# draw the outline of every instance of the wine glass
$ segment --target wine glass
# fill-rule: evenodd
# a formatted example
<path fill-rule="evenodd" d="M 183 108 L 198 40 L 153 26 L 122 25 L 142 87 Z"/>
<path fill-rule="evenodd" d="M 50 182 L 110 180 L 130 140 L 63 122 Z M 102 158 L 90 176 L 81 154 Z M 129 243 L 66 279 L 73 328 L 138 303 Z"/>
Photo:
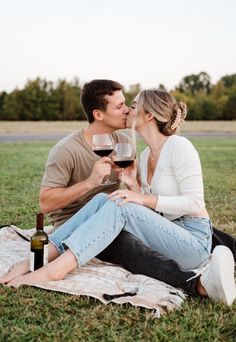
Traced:
<path fill-rule="evenodd" d="M 121 174 L 121 187 L 125 186 L 124 185 L 123 178 L 124 176 L 124 172 L 125 168 L 133 164 L 135 157 L 135 151 L 132 144 L 128 143 L 116 143 L 114 149 L 113 161 L 115 165 L 116 165 L 122 169 Z"/>
<path fill-rule="evenodd" d="M 93 145 L 93 152 L 97 154 L 97 155 L 101 157 L 108 156 L 113 152 L 114 146 L 114 142 L 113 138 L 111 134 L 106 133 L 104 134 L 94 134 L 93 137 L 92 141 Z M 104 179 L 103 183 L 100 185 L 110 185 L 115 184 L 118 182 L 109 180 L 109 176 L 106 176 Z"/>

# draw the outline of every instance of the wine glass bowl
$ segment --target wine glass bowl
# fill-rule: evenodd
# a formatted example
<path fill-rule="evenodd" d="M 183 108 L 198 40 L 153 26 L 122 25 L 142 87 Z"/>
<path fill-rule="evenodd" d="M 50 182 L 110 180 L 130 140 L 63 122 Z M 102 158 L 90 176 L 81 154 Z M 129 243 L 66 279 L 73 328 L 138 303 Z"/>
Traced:
<path fill-rule="evenodd" d="M 122 169 L 121 176 L 121 185 L 123 185 L 123 181 L 124 171 L 125 168 L 132 165 L 134 161 L 135 157 L 135 151 L 132 144 L 128 143 L 117 143 L 114 148 L 113 161 L 114 164 Z"/>
<path fill-rule="evenodd" d="M 107 156 L 112 153 L 112 152 L 114 148 L 114 142 L 112 136 L 109 134 L 96 134 L 94 135 L 93 136 L 93 149 L 94 153 L 95 153 L 101 157 Z"/>
<path fill-rule="evenodd" d="M 135 159 L 130 160 L 132 159 L 129 159 L 125 160 L 114 160 L 114 164 L 119 167 L 123 169 L 133 164 L 134 160 Z"/>
<path fill-rule="evenodd" d="M 114 142 L 113 138 L 111 134 L 106 133 L 104 134 L 94 134 L 92 139 L 93 147 L 93 152 L 99 156 L 101 157 L 108 156 L 113 152 L 114 146 Z M 111 181 L 107 175 L 104 179 L 103 183 L 100 185 L 110 185 L 118 183 L 115 181 Z"/>

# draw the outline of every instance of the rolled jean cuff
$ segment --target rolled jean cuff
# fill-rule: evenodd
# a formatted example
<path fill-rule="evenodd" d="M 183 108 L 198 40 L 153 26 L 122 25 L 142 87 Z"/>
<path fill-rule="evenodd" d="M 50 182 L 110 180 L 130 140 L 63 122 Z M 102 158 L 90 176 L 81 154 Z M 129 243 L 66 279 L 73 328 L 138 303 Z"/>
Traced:
<path fill-rule="evenodd" d="M 68 250 L 68 249 L 72 252 L 75 257 L 77 261 L 78 267 L 82 266 L 82 264 L 78 254 L 68 242 L 66 242 L 62 241 L 62 246 L 64 247 L 62 247 L 64 251 Z"/>
<path fill-rule="evenodd" d="M 55 241 L 54 241 L 52 237 L 49 237 L 49 240 L 57 250 L 60 255 L 64 253 L 65 251 L 64 246 L 61 244 L 59 244 Z"/>

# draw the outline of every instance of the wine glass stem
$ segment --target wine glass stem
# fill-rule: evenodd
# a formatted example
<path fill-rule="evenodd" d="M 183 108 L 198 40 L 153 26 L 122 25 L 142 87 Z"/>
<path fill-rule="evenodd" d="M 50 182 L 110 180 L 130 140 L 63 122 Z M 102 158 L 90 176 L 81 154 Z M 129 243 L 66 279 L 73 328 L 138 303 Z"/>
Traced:
<path fill-rule="evenodd" d="M 122 168 L 121 177 L 121 185 L 123 188 L 124 184 L 124 168 Z"/>

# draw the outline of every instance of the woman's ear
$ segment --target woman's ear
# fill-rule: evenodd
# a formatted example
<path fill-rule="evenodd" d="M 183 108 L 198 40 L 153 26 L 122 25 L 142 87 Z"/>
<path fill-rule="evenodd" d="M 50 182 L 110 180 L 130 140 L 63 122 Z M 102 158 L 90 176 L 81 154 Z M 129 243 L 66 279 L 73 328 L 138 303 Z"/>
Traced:
<path fill-rule="evenodd" d="M 100 110 L 93 110 L 93 116 L 95 121 L 102 121 L 103 118 L 102 113 Z"/>
<path fill-rule="evenodd" d="M 154 118 L 154 117 L 151 113 L 147 112 L 145 114 L 145 120 L 148 121 L 148 122 L 153 120 Z"/>

